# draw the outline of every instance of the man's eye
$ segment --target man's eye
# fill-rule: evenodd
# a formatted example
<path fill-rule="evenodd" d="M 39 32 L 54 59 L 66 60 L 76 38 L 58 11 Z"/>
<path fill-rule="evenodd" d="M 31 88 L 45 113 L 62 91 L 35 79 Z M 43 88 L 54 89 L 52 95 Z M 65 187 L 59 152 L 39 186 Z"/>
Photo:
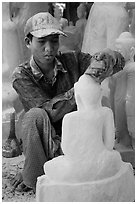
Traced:
<path fill-rule="evenodd" d="M 53 38 L 52 43 L 58 43 L 58 39 L 54 39 Z"/>
<path fill-rule="evenodd" d="M 45 41 L 43 40 L 41 41 L 37 41 L 41 44 L 45 43 Z"/>

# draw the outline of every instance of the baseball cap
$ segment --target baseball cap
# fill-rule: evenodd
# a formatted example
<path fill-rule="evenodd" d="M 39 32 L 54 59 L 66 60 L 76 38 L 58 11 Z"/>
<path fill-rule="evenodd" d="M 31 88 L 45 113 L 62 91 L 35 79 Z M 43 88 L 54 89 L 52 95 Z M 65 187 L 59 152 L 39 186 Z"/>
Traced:
<path fill-rule="evenodd" d="M 26 36 L 30 33 L 34 36 L 38 38 L 44 37 L 53 34 L 57 34 L 65 36 L 68 36 L 62 31 L 60 23 L 58 22 L 56 18 L 53 17 L 50 13 L 46 12 L 42 12 L 35 14 L 35 15 L 28 19 L 25 26 L 24 31 L 25 36 Z"/>

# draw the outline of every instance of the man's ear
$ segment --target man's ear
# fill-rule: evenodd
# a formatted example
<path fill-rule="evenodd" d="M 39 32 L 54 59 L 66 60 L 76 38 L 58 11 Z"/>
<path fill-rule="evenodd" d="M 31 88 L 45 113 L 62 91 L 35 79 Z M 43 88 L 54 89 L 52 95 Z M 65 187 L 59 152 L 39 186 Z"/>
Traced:
<path fill-rule="evenodd" d="M 27 47 L 28 48 L 30 48 L 31 42 L 31 40 L 27 37 L 26 36 L 24 40 Z"/>

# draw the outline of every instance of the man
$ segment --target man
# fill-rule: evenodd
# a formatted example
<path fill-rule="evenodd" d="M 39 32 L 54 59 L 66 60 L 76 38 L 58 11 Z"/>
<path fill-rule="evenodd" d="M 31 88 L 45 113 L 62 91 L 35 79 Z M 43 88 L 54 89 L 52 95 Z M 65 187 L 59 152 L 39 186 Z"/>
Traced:
<path fill-rule="evenodd" d="M 13 76 L 13 87 L 17 92 L 24 107 L 25 113 L 22 123 L 21 132 L 21 136 L 23 143 L 23 150 L 25 157 L 25 162 L 23 172 L 16 175 L 12 182 L 13 186 L 19 191 L 26 191 L 32 188 L 35 192 L 37 177 L 44 174 L 43 168 L 43 164 L 47 161 L 61 154 L 63 154 L 60 147 L 61 137 L 61 125 L 63 116 L 67 113 L 76 110 L 73 88 L 74 84 L 83 73 L 87 70 L 87 74 L 91 74 L 99 83 L 108 75 L 114 73 L 114 66 L 119 65 L 118 70 L 121 70 L 124 65 L 119 66 L 123 59 L 123 58 L 120 54 L 119 61 L 117 60 L 116 53 L 112 52 L 115 57 L 113 57 L 106 52 L 94 56 L 95 60 L 100 60 L 104 59 L 105 65 L 105 71 L 101 72 L 90 69 L 92 68 L 86 69 L 89 67 L 92 56 L 79 52 L 63 53 L 65 54 L 58 53 L 59 43 L 59 35 L 66 35 L 61 30 L 59 24 L 51 14 L 46 12 L 44 13 L 39 13 L 30 18 L 27 22 L 24 30 L 25 34 L 25 42 L 30 51 L 31 51 L 32 57 L 29 62 L 24 63 L 15 69 Z"/>

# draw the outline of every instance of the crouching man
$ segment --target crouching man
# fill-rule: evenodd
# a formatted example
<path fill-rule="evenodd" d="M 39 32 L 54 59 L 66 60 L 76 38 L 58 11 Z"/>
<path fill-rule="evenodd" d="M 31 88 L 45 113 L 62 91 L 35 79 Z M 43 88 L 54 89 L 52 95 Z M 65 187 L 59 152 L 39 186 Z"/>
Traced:
<path fill-rule="evenodd" d="M 104 51 L 93 56 L 80 52 L 70 52 L 62 54 L 58 52 L 59 44 L 59 35 L 66 35 L 62 31 L 59 24 L 53 16 L 47 12 L 43 13 L 39 13 L 31 17 L 27 22 L 24 29 L 26 45 L 31 52 L 32 56 L 30 60 L 18 66 L 13 73 L 13 86 L 19 96 L 24 108 L 25 112 L 22 122 L 20 134 L 23 144 L 23 152 L 25 156 L 25 162 L 23 171 L 16 175 L 11 184 L 19 191 L 27 191 L 31 189 L 35 192 L 37 177 L 44 174 L 43 166 L 45 162 L 63 153 L 60 147 L 62 119 L 66 113 L 76 110 L 76 106 L 73 88 L 74 84 L 85 71 L 89 72 L 99 84 L 105 77 L 111 75 L 123 68 L 124 64 L 124 58 L 119 53 L 108 50 Z M 105 67 L 103 70 L 93 69 L 89 66 L 92 59 L 103 60 Z"/>

